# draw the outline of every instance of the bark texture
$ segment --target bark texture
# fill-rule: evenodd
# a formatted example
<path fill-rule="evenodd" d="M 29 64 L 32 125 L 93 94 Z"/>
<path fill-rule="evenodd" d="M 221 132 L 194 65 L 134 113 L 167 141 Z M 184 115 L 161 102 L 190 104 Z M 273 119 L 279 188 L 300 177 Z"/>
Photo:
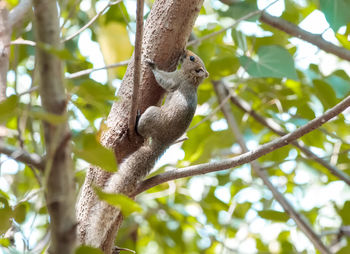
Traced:
<path fill-rule="evenodd" d="M 10 47 L 9 48 L 11 37 L 11 27 L 9 23 L 9 13 L 6 7 L 6 2 L 0 1 L 0 102 L 6 99 L 7 77 L 7 73 L 9 65 L 9 61 Z"/>
<path fill-rule="evenodd" d="M 48 252 L 53 254 L 64 253 L 68 254 L 74 251 L 76 240 L 76 223 L 74 207 L 75 205 L 75 193 L 74 172 L 71 159 L 70 138 L 70 134 L 66 120 L 65 122 L 54 124 L 44 122 L 44 128 L 46 152 L 45 179 L 45 195 L 50 218 L 51 240 Z M 59 30 L 59 20 L 56 0 L 34 0 L 35 27 L 37 44 L 36 58 L 39 75 L 39 89 L 42 105 L 44 110 L 52 114 L 61 115 L 65 115 L 66 111 L 67 99 L 64 88 L 63 67 L 61 59 L 45 50 L 42 45 L 44 45 L 58 49 L 62 48 L 60 41 Z"/>
<path fill-rule="evenodd" d="M 144 30 L 142 57 L 141 59 L 151 59 L 160 69 L 171 71 L 175 69 L 179 58 L 185 47 L 188 38 L 191 32 L 196 18 L 204 1 L 202 0 L 196 0 L 192 1 L 182 0 L 157 0 L 154 4 L 147 20 Z M 128 67 L 118 94 L 120 100 L 114 104 L 109 115 L 107 122 L 108 129 L 102 134 L 101 143 L 105 146 L 114 150 L 119 163 L 126 157 L 138 149 L 141 145 L 143 141 L 138 137 L 129 133 L 128 128 L 128 121 L 131 103 L 133 82 L 133 74 L 134 64 L 132 60 Z M 86 233 L 89 229 L 88 219 L 91 214 L 91 207 L 100 202 L 96 196 L 92 188 L 92 184 L 103 188 L 111 174 L 96 167 L 91 166 L 88 170 L 77 207 L 78 225 L 78 236 L 81 243 L 85 243 L 85 237 Z M 151 105 L 158 105 L 165 91 L 158 86 L 150 69 L 142 68 L 138 107 L 142 113 Z M 123 217 L 119 215 L 103 244 L 103 250 L 106 253 L 111 253 L 116 233 Z"/>

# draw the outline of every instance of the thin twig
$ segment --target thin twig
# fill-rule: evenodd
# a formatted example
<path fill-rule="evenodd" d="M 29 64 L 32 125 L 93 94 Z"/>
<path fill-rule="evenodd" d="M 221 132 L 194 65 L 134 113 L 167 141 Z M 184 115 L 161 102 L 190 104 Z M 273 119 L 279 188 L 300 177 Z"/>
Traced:
<path fill-rule="evenodd" d="M 240 22 L 245 20 L 262 13 L 261 9 L 256 11 L 254 11 L 238 19 L 231 25 L 227 27 L 223 28 L 218 31 L 212 33 L 199 38 L 188 42 L 186 47 L 198 44 L 203 41 L 216 36 L 226 31 L 239 25 Z"/>
<path fill-rule="evenodd" d="M 143 14 L 144 4 L 143 0 L 137 0 L 137 5 L 136 16 L 137 14 L 136 27 L 135 45 L 134 56 L 134 68 L 133 85 L 133 89 L 131 105 L 128 125 L 129 127 L 130 134 L 134 134 L 136 118 L 138 107 L 138 99 L 139 89 L 141 78 L 141 69 L 142 67 L 141 62 L 142 50 L 143 28 Z"/>
<path fill-rule="evenodd" d="M 66 77 L 66 79 L 74 79 L 82 76 L 87 75 L 93 72 L 106 69 L 114 68 L 128 65 L 130 61 L 131 60 L 127 60 L 112 64 L 97 68 L 93 68 L 80 71 L 71 74 L 67 74 Z"/>
<path fill-rule="evenodd" d="M 31 154 L 26 151 L 25 150 L 14 147 L 0 143 L 0 153 L 5 154 L 17 161 L 30 165 L 31 165 L 37 168 L 42 171 L 44 170 L 45 164 L 45 163 L 42 157 L 36 154 Z"/>
<path fill-rule="evenodd" d="M 227 103 L 230 98 L 230 95 L 228 95 L 220 104 L 219 106 L 218 106 L 212 111 L 204 118 L 199 122 L 187 130 L 187 132 L 192 130 L 194 129 L 203 123 L 208 120 L 214 115 L 216 114 L 216 112 L 220 110 L 223 105 Z"/>
<path fill-rule="evenodd" d="M 198 44 L 204 40 L 214 37 L 226 31 L 239 25 L 240 22 L 246 20 L 259 14 L 260 15 L 262 15 L 260 14 L 280 0 L 275 0 L 264 8 L 263 10 L 257 10 L 250 13 L 238 19 L 231 25 L 227 27 L 220 29 L 220 30 L 204 36 L 200 38 L 193 40 L 187 43 L 187 46 L 191 46 L 197 44 Z"/>
<path fill-rule="evenodd" d="M 350 106 L 350 96 L 346 98 L 322 115 L 312 120 L 303 126 L 288 134 L 258 147 L 258 148 L 247 153 L 242 154 L 236 157 L 215 162 L 205 163 L 179 169 L 170 170 L 147 179 L 140 183 L 135 193 L 138 194 L 146 190 L 165 182 L 181 178 L 213 172 L 219 171 L 239 166 L 252 161 L 266 154 L 284 146 L 314 130 L 341 113 Z"/>
<path fill-rule="evenodd" d="M 24 40 L 24 39 L 19 38 L 15 40 L 10 42 L 10 45 L 26 45 L 35 47 L 36 46 L 36 42 L 28 40 Z"/>
<path fill-rule="evenodd" d="M 61 42 L 65 42 L 68 41 L 72 39 L 88 28 L 91 25 L 102 15 L 105 10 L 113 5 L 120 3 L 123 0 L 117 0 L 115 1 L 109 1 L 107 5 L 99 12 L 86 24 L 82 27 L 76 32 L 69 36 L 62 40 L 64 41 Z"/>
<path fill-rule="evenodd" d="M 296 211 L 293 207 L 289 202 L 273 185 L 269 179 L 266 171 L 262 170 L 260 164 L 256 161 L 251 161 L 251 167 L 255 173 L 259 176 L 267 187 L 272 193 L 274 197 L 279 203 L 283 208 L 286 213 L 292 218 L 300 229 L 310 240 L 314 244 L 315 248 L 319 249 L 323 253 L 330 253 L 330 251 L 322 242 L 319 236 L 315 233 L 311 227 L 302 215 Z M 222 111 L 226 118 L 227 122 L 243 152 L 245 153 L 249 152 L 247 147 L 243 136 L 240 130 L 236 120 L 228 104 L 223 104 Z M 213 82 L 213 83 L 219 102 L 222 102 L 224 98 L 228 93 L 222 81 Z"/>

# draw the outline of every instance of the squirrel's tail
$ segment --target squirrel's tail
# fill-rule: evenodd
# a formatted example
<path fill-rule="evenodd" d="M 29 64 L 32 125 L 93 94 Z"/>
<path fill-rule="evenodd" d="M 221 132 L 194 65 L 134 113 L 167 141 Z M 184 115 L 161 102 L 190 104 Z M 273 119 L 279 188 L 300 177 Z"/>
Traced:
<path fill-rule="evenodd" d="M 145 144 L 132 154 L 123 161 L 120 165 L 117 173 L 110 178 L 106 186 L 105 191 L 110 192 L 117 193 L 121 193 L 127 195 L 131 195 L 132 191 L 136 189 L 138 182 L 144 178 L 150 171 L 154 166 L 157 160 L 164 152 L 168 146 L 154 139 L 149 144 Z"/>
<path fill-rule="evenodd" d="M 150 144 L 145 144 L 132 154 L 123 162 L 121 163 L 117 172 L 110 177 L 103 190 L 110 193 L 120 193 L 132 197 L 134 192 L 136 189 L 138 184 L 149 172 L 153 168 L 156 161 L 162 154 L 168 146 L 160 143 L 153 140 Z M 93 214 L 90 219 L 89 223 L 92 228 L 87 233 L 85 243 L 86 244 L 96 247 L 101 247 L 108 231 L 116 221 L 118 210 L 114 207 L 105 202 L 99 202 L 92 208 Z"/>

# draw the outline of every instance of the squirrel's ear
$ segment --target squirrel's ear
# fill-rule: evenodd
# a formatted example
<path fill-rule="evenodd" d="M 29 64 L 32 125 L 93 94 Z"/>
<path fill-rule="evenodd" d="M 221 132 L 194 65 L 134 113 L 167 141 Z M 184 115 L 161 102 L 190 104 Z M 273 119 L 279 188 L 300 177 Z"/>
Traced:
<path fill-rule="evenodd" d="M 183 52 L 180 59 L 182 62 L 187 56 L 187 50 L 183 50 Z"/>
<path fill-rule="evenodd" d="M 152 60 L 148 59 L 145 59 L 145 61 L 151 69 L 154 69 L 155 68 L 155 64 Z"/>

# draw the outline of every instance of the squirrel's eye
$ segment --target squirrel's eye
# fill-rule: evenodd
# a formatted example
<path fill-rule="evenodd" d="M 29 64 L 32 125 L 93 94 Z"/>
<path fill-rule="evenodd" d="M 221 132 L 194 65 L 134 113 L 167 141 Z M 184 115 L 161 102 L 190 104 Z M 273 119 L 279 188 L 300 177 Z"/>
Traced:
<path fill-rule="evenodd" d="M 195 58 L 194 56 L 190 56 L 190 60 L 194 62 Z"/>

